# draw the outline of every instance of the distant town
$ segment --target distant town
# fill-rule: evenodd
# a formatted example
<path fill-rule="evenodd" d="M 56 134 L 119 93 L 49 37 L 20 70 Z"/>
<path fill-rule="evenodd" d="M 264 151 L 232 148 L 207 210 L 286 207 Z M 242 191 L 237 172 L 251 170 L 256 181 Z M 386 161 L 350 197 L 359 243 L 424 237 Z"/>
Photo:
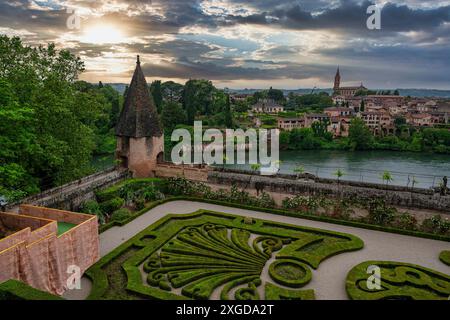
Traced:
<path fill-rule="evenodd" d="M 449 123 L 450 105 L 450 100 L 442 98 L 419 98 L 400 96 L 399 90 L 387 91 L 371 91 L 363 85 L 350 87 L 341 86 L 341 74 L 338 68 L 335 78 L 331 100 L 333 105 L 326 108 L 321 113 L 306 112 L 294 117 L 289 117 L 290 112 L 289 108 L 290 100 L 307 94 L 289 94 L 284 105 L 274 99 L 260 99 L 250 107 L 249 117 L 253 120 L 256 127 L 260 127 L 264 124 L 261 122 L 262 115 L 272 115 L 277 117 L 277 127 L 282 130 L 290 130 L 302 128 L 311 128 L 312 124 L 316 122 L 326 123 L 327 129 L 334 137 L 347 137 L 349 133 L 349 127 L 352 119 L 361 118 L 374 135 L 387 135 L 395 133 L 396 125 L 404 124 L 416 127 L 440 127 Z M 231 98 L 234 103 L 243 103 L 252 99 L 255 94 L 232 94 Z"/>

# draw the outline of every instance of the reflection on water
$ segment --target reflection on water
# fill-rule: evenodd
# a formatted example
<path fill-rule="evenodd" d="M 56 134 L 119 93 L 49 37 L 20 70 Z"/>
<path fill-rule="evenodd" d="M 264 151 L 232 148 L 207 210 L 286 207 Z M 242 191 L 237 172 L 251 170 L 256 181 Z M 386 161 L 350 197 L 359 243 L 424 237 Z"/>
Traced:
<path fill-rule="evenodd" d="M 336 178 L 335 172 L 339 169 L 344 172 L 343 180 L 362 181 L 376 183 L 383 183 L 382 176 L 384 171 L 389 171 L 393 178 L 392 184 L 398 185 L 411 186 L 414 179 L 416 187 L 428 188 L 434 186 L 438 186 L 441 181 L 443 176 L 450 176 L 450 155 L 382 151 L 367 151 L 353 152 L 343 151 L 309 150 L 307 151 L 294 151 L 280 152 L 281 167 L 280 173 L 294 174 L 294 169 L 299 166 L 303 167 L 305 171 L 319 176 L 325 178 Z M 228 167 L 250 169 L 250 165 L 234 165 Z"/>

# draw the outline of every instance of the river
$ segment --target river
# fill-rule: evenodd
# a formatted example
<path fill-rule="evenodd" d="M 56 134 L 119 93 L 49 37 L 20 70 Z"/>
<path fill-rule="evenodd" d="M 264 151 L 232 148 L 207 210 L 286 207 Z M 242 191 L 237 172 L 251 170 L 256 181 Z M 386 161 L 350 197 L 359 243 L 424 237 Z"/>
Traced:
<path fill-rule="evenodd" d="M 444 175 L 450 178 L 450 155 L 386 151 L 357 151 L 353 152 L 345 151 L 311 150 L 306 151 L 290 151 L 280 152 L 281 163 L 280 168 L 281 173 L 293 174 L 296 167 L 302 166 L 306 172 L 325 178 L 336 178 L 335 172 L 339 169 L 344 173 L 342 180 L 359 181 L 377 183 L 385 183 L 382 179 L 383 172 L 388 171 L 394 179 L 389 184 L 404 186 L 409 185 L 415 180 L 415 187 L 428 188 L 439 185 Z M 93 165 L 98 171 L 114 165 L 114 155 L 94 158 Z M 250 165 L 232 165 L 226 167 L 250 170 Z"/>
<path fill-rule="evenodd" d="M 433 186 L 437 186 L 441 183 L 443 176 L 450 177 L 450 155 L 386 151 L 357 151 L 353 152 L 345 151 L 311 150 L 305 151 L 292 151 L 280 152 L 280 158 L 281 162 L 280 169 L 280 173 L 294 174 L 294 169 L 300 166 L 304 168 L 305 172 L 317 175 L 324 178 L 336 178 L 335 172 L 339 169 L 344 173 L 342 180 L 359 181 L 377 183 L 384 183 L 382 177 L 384 172 L 388 171 L 394 179 L 389 184 L 405 186 L 409 183 L 409 187 L 415 179 L 415 187 L 428 188 Z M 251 169 L 249 165 L 235 165 L 227 167 Z"/>

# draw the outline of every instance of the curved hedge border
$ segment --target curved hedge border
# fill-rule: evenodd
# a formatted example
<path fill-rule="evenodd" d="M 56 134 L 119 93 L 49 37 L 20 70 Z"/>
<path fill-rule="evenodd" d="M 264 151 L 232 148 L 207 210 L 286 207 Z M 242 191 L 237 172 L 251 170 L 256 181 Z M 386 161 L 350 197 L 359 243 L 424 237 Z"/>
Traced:
<path fill-rule="evenodd" d="M 390 227 L 381 226 L 354 221 L 349 221 L 332 218 L 331 217 L 319 216 L 305 212 L 297 212 L 279 209 L 255 207 L 246 205 L 215 200 L 211 200 L 200 198 L 183 196 L 167 197 L 166 199 L 153 202 L 145 208 L 139 211 L 124 221 L 114 221 L 104 225 L 99 228 L 100 233 L 105 231 L 115 226 L 122 226 L 128 223 L 157 206 L 172 201 L 190 201 L 206 203 L 242 209 L 268 213 L 317 221 L 372 230 L 422 238 L 450 242 L 450 236 L 439 235 Z"/>
<path fill-rule="evenodd" d="M 265 296 L 266 300 L 315 300 L 314 290 L 292 290 L 281 288 L 270 283 L 266 283 L 265 288 Z"/>
<path fill-rule="evenodd" d="M 12 279 L 7 281 L 0 284 L 0 300 L 64 300 L 63 298 L 34 288 L 22 282 Z"/>
<path fill-rule="evenodd" d="M 444 274 L 418 265 L 397 262 L 381 261 L 367 261 L 356 266 L 348 273 L 346 281 L 346 290 L 350 299 L 357 300 L 403 299 L 424 300 L 448 300 L 450 296 L 450 276 Z M 370 289 L 368 286 L 368 280 L 372 285 L 375 276 L 367 270 L 371 266 L 375 266 L 380 268 L 380 289 Z"/>
<path fill-rule="evenodd" d="M 245 224 L 245 217 L 204 210 L 200 210 L 194 213 L 185 215 L 168 215 L 139 233 L 104 257 L 85 273 L 94 283 L 89 299 L 115 298 L 114 288 L 122 288 L 131 295 L 159 299 L 187 299 L 185 298 L 206 299 L 219 286 L 225 285 L 222 291 L 222 297 L 228 297 L 229 290 L 248 283 L 248 288 L 238 288 L 234 298 L 241 299 L 257 298 L 257 286 L 262 268 L 271 255 L 276 252 L 276 258 L 284 259 L 289 251 L 289 259 L 303 262 L 314 268 L 325 259 L 343 252 L 357 250 L 363 248 L 363 242 L 357 237 L 347 234 L 255 219 L 253 224 Z M 141 264 L 148 274 L 147 279 L 151 287 L 142 282 Z M 292 295 L 296 297 L 297 292 L 281 289 L 280 297 Z M 167 290 L 173 288 L 182 288 L 183 297 Z M 251 247 L 248 242 L 250 234 L 258 234 Z M 114 272 L 106 272 L 108 266 L 119 263 Z M 315 244 L 323 239 L 313 251 L 307 249 L 311 244 Z M 116 271 L 119 265 L 125 274 Z M 296 250 L 288 250 L 291 246 Z"/>
<path fill-rule="evenodd" d="M 450 251 L 443 251 L 441 252 L 439 257 L 442 262 L 447 265 L 450 266 Z"/>
<path fill-rule="evenodd" d="M 311 281 L 312 277 L 311 271 L 309 267 L 297 261 L 293 260 L 287 260 L 278 260 L 272 263 L 269 267 L 269 274 L 272 279 L 279 284 L 289 287 L 294 288 L 299 288 L 304 286 Z M 287 274 L 280 274 L 279 268 L 286 268 L 288 265 L 292 268 L 297 268 L 298 272 L 302 273 L 301 277 L 297 277 L 295 273 L 292 273 L 286 270 Z"/>

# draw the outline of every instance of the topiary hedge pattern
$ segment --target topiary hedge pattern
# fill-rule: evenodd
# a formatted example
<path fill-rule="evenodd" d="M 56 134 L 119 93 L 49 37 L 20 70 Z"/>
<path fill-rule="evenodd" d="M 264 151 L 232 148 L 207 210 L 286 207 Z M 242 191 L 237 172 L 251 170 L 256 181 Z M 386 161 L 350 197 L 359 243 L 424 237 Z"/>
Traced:
<path fill-rule="evenodd" d="M 93 289 L 89 299 L 113 299 L 128 293 L 130 298 L 135 297 L 154 299 L 209 299 L 213 297 L 224 299 L 250 300 L 255 299 L 314 299 L 313 291 L 288 289 L 303 287 L 311 278 L 311 268 L 316 268 L 325 259 L 333 255 L 362 248 L 364 243 L 358 238 L 351 235 L 254 219 L 252 224 L 246 223 L 244 217 L 209 211 L 202 210 L 189 215 L 169 215 L 138 234 L 103 258 L 86 272 L 93 281 Z M 269 271 L 270 279 L 263 280 L 260 275 L 270 259 Z M 260 296 L 260 288 L 263 288 L 264 296 Z M 117 272 L 119 264 L 122 270 Z"/>
<path fill-rule="evenodd" d="M 442 262 L 447 265 L 450 266 L 450 251 L 443 251 L 441 252 L 439 257 Z"/>
<path fill-rule="evenodd" d="M 374 261 L 367 261 L 356 266 L 348 273 L 346 283 L 346 290 L 349 298 L 356 300 L 379 300 L 383 299 L 402 300 L 448 300 L 450 296 L 450 276 L 444 274 L 418 265 L 396 262 Z M 380 268 L 380 287 L 373 286 L 374 275 L 368 271 L 370 266 L 375 266 Z"/>

